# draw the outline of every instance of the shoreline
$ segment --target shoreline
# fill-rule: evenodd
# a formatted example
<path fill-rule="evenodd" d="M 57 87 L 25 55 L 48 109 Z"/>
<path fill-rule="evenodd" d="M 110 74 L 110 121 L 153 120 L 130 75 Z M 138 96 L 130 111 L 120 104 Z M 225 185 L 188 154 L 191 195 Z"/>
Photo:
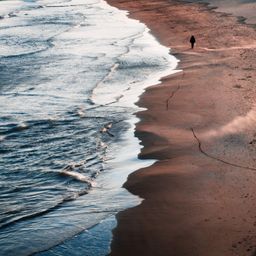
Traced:
<path fill-rule="evenodd" d="M 82 89 L 81 106 L 79 100 L 67 91 L 54 87 L 55 71 L 47 84 L 49 88 L 45 96 L 53 94 L 60 89 L 65 103 L 68 107 L 64 104 L 57 108 L 59 115 L 51 117 L 54 107 L 49 109 L 49 117 L 40 119 L 40 125 L 35 125 L 37 133 L 33 134 L 34 123 L 38 123 L 38 115 L 33 115 L 34 98 L 30 97 L 28 107 L 21 105 L 26 113 L 30 113 L 30 120 L 26 121 L 26 115 L 18 116 L 17 123 L 18 131 L 27 130 L 34 140 L 38 136 L 43 136 L 46 142 L 48 137 L 42 135 L 41 124 L 46 132 L 44 125 L 50 123 L 49 128 L 55 127 L 54 122 L 70 123 L 73 128 L 68 127 L 67 132 L 73 130 L 72 137 L 77 147 L 70 147 L 69 157 L 59 159 L 57 168 L 54 162 L 50 162 L 48 169 L 54 168 L 55 172 L 48 172 L 51 177 L 47 176 L 41 181 L 63 183 L 63 190 L 57 193 L 57 205 L 45 210 L 44 197 L 40 200 L 31 192 L 34 198 L 41 203 L 36 210 L 28 205 L 29 212 L 24 218 L 22 215 L 26 208 L 16 212 L 7 212 L 10 220 L 6 225 L 1 235 L 2 239 L 1 244 L 5 254 L 13 254 L 17 251 L 22 255 L 34 253 L 40 255 L 70 253 L 79 248 L 80 253 L 104 255 L 111 240 L 111 232 L 115 224 L 112 220 L 108 222 L 108 216 L 114 216 L 120 211 L 139 204 L 141 199 L 125 190 L 122 186 L 131 172 L 152 164 L 154 160 L 142 161 L 137 159 L 141 146 L 139 140 L 134 135 L 135 124 L 138 119 L 132 114 L 140 110 L 135 104 L 146 87 L 159 83 L 159 79 L 169 73 L 176 65 L 176 60 L 168 54 L 170 49 L 159 44 L 152 35 L 148 33 L 148 28 L 138 21 L 133 21 L 127 17 L 127 12 L 121 11 L 108 5 L 105 1 L 88 4 L 77 2 L 71 4 L 59 3 L 53 9 L 59 11 L 58 19 L 64 18 L 63 7 L 71 12 L 70 21 L 67 25 L 69 29 L 50 39 L 58 42 L 58 35 L 66 39 L 67 53 L 63 44 L 53 43 L 52 48 L 56 47 L 59 56 L 69 56 L 74 58 L 74 70 L 70 65 L 70 70 L 75 74 L 82 74 L 87 70 L 88 76 L 79 76 L 79 83 L 74 82 L 72 89 L 73 95 L 81 95 L 80 88 Z M 46 22 L 54 16 L 46 3 L 37 14 L 37 7 L 26 10 L 6 14 L 4 20 L 10 27 L 7 31 L 12 31 L 12 18 L 18 22 L 27 16 L 31 19 L 40 17 Z M 37 56 L 37 50 L 33 48 L 28 54 L 22 47 L 13 56 L 11 49 L 1 56 L 7 59 L 14 56 L 20 60 L 26 67 L 27 53 L 29 58 L 34 49 L 34 61 L 41 67 L 41 51 Z M 57 138 L 66 150 L 71 144 L 71 137 L 64 132 Z M 55 63 L 53 58 L 54 67 L 60 72 L 64 71 L 67 63 L 64 57 L 62 62 Z M 25 84 L 24 92 L 33 90 L 33 96 L 37 96 L 40 91 L 33 87 L 28 89 Z M 96 60 L 97 71 L 94 75 L 94 69 L 92 64 L 87 67 L 88 60 Z M 51 58 L 52 49 L 45 48 L 43 56 Z M 51 97 L 41 97 L 42 102 L 51 104 Z M 85 90 L 79 85 L 86 83 L 94 90 Z M 33 191 L 33 174 L 28 183 L 32 185 L 29 190 Z M 77 14 L 79 19 L 78 25 L 72 24 Z M 12 107 L 7 102 L 6 109 L 12 114 Z M 109 32 L 97 38 L 102 29 Z M 48 66 L 42 65 L 42 73 L 46 72 Z M 7 241 L 5 233 L 12 237 L 12 241 Z M 13 159 L 20 153 L 18 147 L 14 154 Z M 40 29 L 44 25 L 39 22 L 35 27 Z M 50 185 L 43 194 L 51 193 Z M 6 134 L 14 132 L 6 126 Z M 102 22 L 98 17 L 107 20 L 102 28 Z M 54 30 L 56 24 L 52 22 L 50 30 Z M 19 98 L 14 97 L 12 101 L 19 102 Z M 53 150 L 57 154 L 62 147 Z M 123 87 L 118 83 L 122 77 Z M 18 193 L 16 197 L 27 198 Z M 116 93 L 118 97 L 112 94 L 110 88 Z M 55 202 L 56 198 L 52 197 L 51 204 Z M 41 101 L 37 101 L 35 105 L 40 106 Z M 2 195 L 8 199 L 9 193 Z M 81 52 L 77 52 L 77 48 L 81 47 Z M 76 55 L 79 63 L 76 67 Z M 144 67 L 143 73 L 137 74 Z M 89 241 L 84 246 L 83 240 Z M 14 25 L 14 36 L 17 31 Z M 94 43 L 87 45 L 88 40 Z M 72 48 L 68 46 L 72 40 Z M 103 96 L 106 89 L 108 95 Z M 60 130 L 56 129 L 56 137 Z M 107 224 L 101 223 L 106 219 Z M 22 83 L 19 89 L 23 90 Z M 25 161 L 22 167 L 27 166 Z M 85 183 L 90 185 L 85 188 Z M 36 191 L 41 191 L 39 186 Z M 80 59 L 84 61 L 82 66 Z M 93 100 L 95 105 L 90 104 Z M 62 111 L 65 115 L 63 120 Z M 40 149 L 37 156 L 41 154 Z M 159 50 L 154 54 L 155 49 Z M 79 184 L 82 188 L 78 189 Z"/>
<path fill-rule="evenodd" d="M 152 166 L 141 169 L 130 175 L 124 186 L 130 192 L 145 199 L 139 206 L 120 212 L 117 216 L 118 226 L 113 232 L 112 251 L 110 255 L 219 255 L 254 255 L 256 248 L 255 223 L 256 223 L 254 198 L 255 190 L 255 174 L 253 170 L 256 166 L 254 155 L 256 151 L 254 125 L 255 115 L 254 110 L 256 90 L 254 86 L 255 75 L 256 33 L 251 27 L 238 23 L 237 17 L 214 11 L 204 5 L 187 3 L 176 1 L 131 1 L 109 0 L 108 3 L 120 9 L 128 10 L 132 18 L 136 18 L 147 25 L 162 44 L 172 49 L 171 54 L 178 57 L 180 61 L 179 66 L 185 72 L 175 74 L 162 79 L 162 84 L 150 87 L 140 98 L 138 106 L 148 109 L 137 114 L 141 121 L 137 125 L 135 135 L 142 141 L 143 147 L 140 158 L 159 160 Z M 188 39 L 191 34 L 196 36 L 197 44 L 193 52 L 189 48 Z"/>

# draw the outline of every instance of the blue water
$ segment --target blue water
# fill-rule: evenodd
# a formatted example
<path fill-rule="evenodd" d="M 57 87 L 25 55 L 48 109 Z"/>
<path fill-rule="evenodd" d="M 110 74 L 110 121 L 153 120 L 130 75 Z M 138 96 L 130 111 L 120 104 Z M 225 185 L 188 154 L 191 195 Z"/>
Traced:
<path fill-rule="evenodd" d="M 62 0 L 20 1 L 0 1 L 0 167 L 0 255 L 29 255 L 52 248 L 57 245 L 66 243 L 73 237 L 114 216 L 118 211 L 138 204 L 141 200 L 121 188 L 128 174 L 144 166 L 151 165 L 153 161 L 143 161 L 136 159 L 140 149 L 139 141 L 133 135 L 136 120 L 133 115 L 139 109 L 134 104 L 147 86 L 157 83 L 161 77 L 174 71 L 178 61 L 169 54 L 169 49 L 162 46 L 151 36 L 145 25 L 127 18 L 127 14 L 114 8 L 99 0 Z M 101 255 L 107 247 L 102 245 L 102 251 L 94 255 Z M 87 255 L 90 245 L 80 255 Z M 106 240 L 103 234 L 97 244 Z M 89 237 L 81 236 L 89 243 Z M 57 249 L 57 255 L 65 255 Z M 110 230 L 102 232 L 106 235 Z"/>

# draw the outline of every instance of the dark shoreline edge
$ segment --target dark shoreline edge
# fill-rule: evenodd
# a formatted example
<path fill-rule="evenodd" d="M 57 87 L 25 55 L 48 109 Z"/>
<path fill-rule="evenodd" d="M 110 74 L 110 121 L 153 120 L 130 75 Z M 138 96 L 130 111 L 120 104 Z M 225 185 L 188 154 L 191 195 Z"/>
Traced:
<path fill-rule="evenodd" d="M 194 2 L 190 0 L 170 0 L 179 4 L 183 3 L 189 5 L 189 4 L 193 5 L 197 5 L 203 7 L 204 11 L 208 11 L 210 13 L 214 13 L 219 14 L 224 17 L 229 17 L 236 18 L 237 22 L 241 24 L 252 28 L 256 30 L 256 24 L 250 24 L 246 22 L 247 18 L 243 16 L 237 16 L 231 13 L 227 13 L 219 10 L 219 7 L 215 6 L 211 6 L 211 2 L 202 2 L 200 1 Z M 174 56 L 179 60 L 178 65 L 175 70 L 179 70 L 180 66 L 182 66 L 183 60 L 184 60 L 184 56 L 182 52 L 177 50 L 178 49 L 170 47 L 170 54 Z M 148 87 L 147 87 L 145 91 L 141 96 L 140 94 L 139 100 L 134 104 L 141 108 L 145 107 L 141 103 L 141 99 L 143 96 L 143 94 L 146 94 L 148 89 L 149 89 L 154 87 L 158 85 L 152 85 Z M 166 45 L 162 40 L 156 33 L 152 32 L 151 28 L 149 27 L 150 31 L 149 31 L 155 38 L 159 43 L 167 47 L 171 46 Z M 128 13 L 128 17 L 132 19 L 138 20 L 140 20 L 136 18 L 136 13 L 132 12 L 132 13 L 129 11 L 123 8 L 119 9 L 121 10 L 129 12 Z M 177 76 L 177 72 L 163 77 L 160 80 L 160 84 L 166 80 L 173 77 Z M 137 137 L 140 141 L 140 143 L 143 147 L 147 147 L 141 143 L 143 143 L 142 141 L 139 137 L 140 132 L 136 128 L 135 133 L 135 137 Z M 134 114 L 140 120 L 139 122 L 140 124 L 141 120 L 140 114 L 148 110 L 142 110 L 144 111 L 139 111 Z M 108 4 L 114 7 L 119 8 L 114 5 L 115 0 L 105 0 Z M 155 158 L 148 157 L 142 156 L 139 154 L 138 158 L 144 160 L 151 159 L 155 160 Z M 157 139 L 164 139 L 161 137 L 159 135 Z M 126 188 L 126 183 L 124 183 L 123 187 Z M 125 3 L 127 1 L 125 0 L 121 1 Z M 183 68 L 179 71 L 183 72 Z M 156 159 L 156 161 L 162 160 L 160 159 Z M 157 136 L 154 134 L 152 134 L 152 136 Z M 130 174 L 127 179 L 128 180 L 131 174 Z M 146 23 L 144 24 L 148 27 Z M 136 172 L 140 170 L 135 171 Z M 256 7 L 256 2 L 255 5 Z M 136 126 L 137 128 L 137 123 Z"/>
<path fill-rule="evenodd" d="M 197 5 L 202 7 L 210 13 L 218 13 L 223 17 L 231 17 L 236 18 L 239 23 L 249 27 L 253 27 L 253 29 L 255 25 L 248 24 L 245 22 L 246 18 L 233 15 L 234 14 L 226 13 L 216 10 L 219 8 L 215 7 L 210 7 L 208 3 L 194 3 L 187 1 L 173 1 L 173 2 L 189 4 Z M 184 57 L 183 53 L 175 48 L 175 49 L 172 48 L 171 54 L 177 57 L 180 61 L 178 68 L 182 65 L 184 61 Z M 139 172 L 142 170 L 137 170 L 137 171 L 129 175 L 129 176 L 126 182 L 123 186 L 131 193 L 134 193 L 134 191 L 131 192 L 129 184 L 129 181 L 134 174 Z M 136 103 L 139 106 L 144 106 L 142 102 L 143 95 L 148 94 L 148 91 L 154 88 L 155 87 L 154 85 L 150 87 L 140 96 L 140 100 Z M 168 47 L 161 39 L 161 37 L 156 34 L 150 30 L 150 31 L 157 39 L 162 44 L 167 46 Z M 140 141 L 142 135 L 140 130 L 139 132 L 136 127 L 135 137 L 139 137 Z M 116 215 L 117 221 L 119 221 L 120 217 L 128 210 L 124 210 L 126 211 L 120 212 Z M 175 76 L 175 75 L 176 74 L 161 78 L 161 82 L 169 79 Z M 140 156 L 141 159 L 151 159 L 153 158 L 148 155 L 147 154 L 143 156 Z M 146 112 L 144 111 L 136 113 L 138 114 L 135 115 L 140 119 L 140 123 L 142 122 L 141 120 L 141 116 L 140 114 Z M 133 14 L 133 12 L 129 12 L 129 17 L 134 18 L 135 18 L 136 14 Z M 114 0 L 110 1 L 107 1 L 110 5 L 115 6 L 113 3 L 116 1 Z M 156 158 L 156 156 L 154 153 L 154 159 L 157 159 L 157 162 L 161 161 L 161 158 Z M 157 137 L 158 140 L 165 139 L 162 137 Z M 112 255 L 116 255 L 118 254 L 112 253 L 109 254 Z M 139 193 L 135 193 L 136 195 L 140 195 Z M 124 11 L 126 9 L 120 8 Z M 156 136 L 158 135 L 154 134 L 152 135 Z M 255 253 L 252 255 L 256 255 L 256 251 Z M 144 143 L 144 148 L 146 147 Z M 116 231 L 114 230 L 114 235 Z M 146 25 L 148 26 L 147 22 Z M 140 254 L 143 255 L 145 254 Z"/>
<path fill-rule="evenodd" d="M 195 5 L 203 7 L 205 12 L 206 11 L 210 13 L 214 13 L 219 14 L 224 17 L 231 17 L 236 18 L 239 23 L 246 26 L 256 28 L 256 24 L 249 24 L 245 22 L 248 18 L 241 16 L 237 16 L 233 14 L 220 11 L 218 6 L 211 6 L 211 3 L 201 2 L 202 1 L 195 2 L 188 0 L 172 0 L 170 1 L 178 4 Z M 117 8 L 123 11 L 128 11 L 128 17 L 132 19 L 138 20 L 146 25 L 150 29 L 149 33 L 151 33 L 159 43 L 167 47 L 171 46 L 165 44 L 162 40 L 162 38 L 152 31 L 148 24 L 141 21 L 136 17 L 136 12 L 131 12 L 124 8 L 120 8 L 115 6 L 115 0 L 105 0 L 109 5 Z M 141 121 L 141 115 L 148 110 L 137 111 L 134 115 L 140 120 L 136 125 L 134 136 L 140 140 L 140 144 L 144 147 L 142 149 L 146 147 L 143 143 L 141 136 L 143 136 L 140 131 L 137 130 L 137 126 Z M 170 54 L 176 57 L 179 61 L 176 69 L 178 71 L 184 60 L 184 54 L 180 51 L 175 48 L 171 47 L 170 50 Z M 143 95 L 146 94 L 149 89 L 153 88 L 159 85 L 152 85 L 146 88 L 143 94 L 139 96 L 139 100 L 134 104 L 139 107 L 144 107 L 143 103 L 141 103 Z M 161 158 L 157 159 L 149 156 L 145 156 L 140 153 L 138 156 L 139 159 L 144 160 L 156 160 L 157 162 L 162 160 Z M 179 72 L 165 76 L 160 79 L 160 84 L 167 80 L 172 78 L 178 75 L 179 77 Z M 129 175 L 126 182 L 122 185 L 131 193 L 128 188 L 127 185 L 130 176 L 141 170 L 137 170 Z M 154 137 L 159 140 L 164 140 L 164 138 L 152 133 L 149 135 Z M 121 3 L 125 3 L 127 0 L 122 0 Z M 179 71 L 183 72 L 183 68 Z M 118 215 L 120 213 L 117 213 L 117 217 Z"/>

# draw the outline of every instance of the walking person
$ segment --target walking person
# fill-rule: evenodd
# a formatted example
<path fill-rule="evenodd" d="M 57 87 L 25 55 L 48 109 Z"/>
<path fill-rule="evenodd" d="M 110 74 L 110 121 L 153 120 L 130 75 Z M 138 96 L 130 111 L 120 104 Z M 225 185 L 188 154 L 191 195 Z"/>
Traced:
<path fill-rule="evenodd" d="M 190 39 L 191 47 L 192 50 L 194 47 L 194 45 L 196 41 L 194 36 L 192 35 Z"/>

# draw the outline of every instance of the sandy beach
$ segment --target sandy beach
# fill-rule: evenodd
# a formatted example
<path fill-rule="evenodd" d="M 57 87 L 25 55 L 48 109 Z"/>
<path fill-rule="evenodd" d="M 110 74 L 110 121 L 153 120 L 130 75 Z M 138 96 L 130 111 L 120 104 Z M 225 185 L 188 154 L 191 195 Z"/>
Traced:
<path fill-rule="evenodd" d="M 181 61 L 179 67 L 182 71 L 162 80 L 162 84 L 150 87 L 141 97 L 138 105 L 148 109 L 137 114 L 141 120 L 137 127 L 136 134 L 141 140 L 144 147 L 140 156 L 143 159 L 158 159 L 152 167 L 142 169 L 130 175 L 124 186 L 132 193 L 145 199 L 140 206 L 120 212 L 117 217 L 118 224 L 113 233 L 112 256 L 121 255 L 205 256 L 256 255 L 256 153 L 256 131 L 255 127 L 256 117 L 255 99 L 256 91 L 255 81 L 256 75 L 256 32 L 253 28 L 238 22 L 237 18 L 218 12 L 204 5 L 163 0 L 141 1 L 124 0 L 108 0 L 110 4 L 130 12 L 130 16 L 145 23 L 162 44 L 172 48 L 171 52 Z M 194 50 L 190 50 L 189 39 L 192 34 L 196 37 L 197 42 Z"/>

